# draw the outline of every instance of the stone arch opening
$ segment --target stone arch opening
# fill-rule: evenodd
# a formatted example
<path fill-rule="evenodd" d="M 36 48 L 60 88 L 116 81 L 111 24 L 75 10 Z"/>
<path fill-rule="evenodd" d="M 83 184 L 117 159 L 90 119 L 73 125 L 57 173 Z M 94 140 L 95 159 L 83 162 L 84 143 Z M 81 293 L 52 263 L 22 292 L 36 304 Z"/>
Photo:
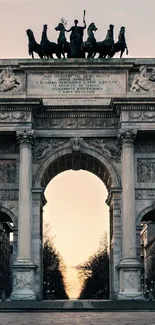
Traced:
<path fill-rule="evenodd" d="M 106 158 L 91 150 L 83 150 L 83 152 L 73 152 L 69 149 L 70 150 L 62 150 L 55 154 L 51 155 L 42 163 L 40 165 L 37 171 L 36 171 L 33 183 L 35 188 L 41 187 L 45 188 L 52 178 L 53 178 L 60 173 L 67 170 L 80 170 L 80 169 L 88 171 L 96 175 L 102 180 L 106 187 L 109 192 L 111 187 L 120 188 L 120 178 L 114 167 L 110 161 Z"/>
<path fill-rule="evenodd" d="M 45 172 L 41 183 L 42 187 L 45 187 L 53 177 L 64 171 L 69 170 L 83 170 L 88 171 L 94 174 L 100 178 L 104 183 L 109 191 L 110 187 L 111 189 L 112 181 L 111 176 L 107 168 L 102 164 L 95 158 L 91 156 L 84 154 L 76 155 L 71 155 L 67 154 L 69 155 L 62 156 L 57 159 L 51 163 L 48 167 Z"/>
<path fill-rule="evenodd" d="M 60 150 L 52 155 L 51 154 L 42 161 L 39 166 L 35 173 L 33 180 L 33 188 L 41 188 L 45 190 L 50 181 L 57 175 L 65 171 L 70 170 L 75 170 L 77 171 L 82 170 L 90 172 L 97 176 L 105 185 L 109 194 L 111 193 L 111 189 L 114 188 L 115 190 L 120 189 L 120 180 L 119 176 L 114 167 L 111 160 L 95 151 L 88 149 L 82 149 L 82 151 L 73 151 L 69 148 Z M 112 227 L 113 222 L 112 220 L 113 216 L 111 215 L 110 227 Z M 41 220 L 43 220 L 43 213 L 41 207 Z M 44 197 L 42 196 L 43 199 L 42 204 L 42 207 L 45 203 Z M 111 196 L 107 198 L 109 200 Z"/>
<path fill-rule="evenodd" d="M 79 171 L 73 171 L 69 170 L 57 175 L 47 186 L 45 192 L 47 203 L 44 208 L 43 220 L 45 225 L 48 223 L 51 227 L 51 233 L 55 246 L 64 260 L 66 267 L 65 277 L 68 284 L 67 291 L 70 299 L 76 299 L 79 297 L 81 290 L 81 284 L 78 277 L 76 266 L 80 265 L 89 259 L 90 256 L 94 255 L 105 241 L 106 236 L 105 232 L 107 232 L 107 242 L 109 242 L 109 208 L 105 203 L 107 196 L 107 189 L 101 180 L 95 175 L 89 172 L 81 170 Z M 57 283 L 51 283 L 51 288 L 54 285 L 56 299 L 58 299 L 58 295 L 59 295 Z M 104 298 L 108 298 L 108 293 L 109 283 L 107 283 L 107 288 L 104 293 Z M 44 299 L 49 298 L 46 294 L 47 283 L 44 287 Z M 102 293 L 96 292 L 96 299 L 100 297 Z M 100 277 L 101 291 L 102 292 L 102 283 Z M 88 294 L 88 288 L 86 288 L 85 294 Z M 64 295 L 59 298 L 64 298 Z M 94 292 L 95 290 L 95 283 L 94 285 Z"/>

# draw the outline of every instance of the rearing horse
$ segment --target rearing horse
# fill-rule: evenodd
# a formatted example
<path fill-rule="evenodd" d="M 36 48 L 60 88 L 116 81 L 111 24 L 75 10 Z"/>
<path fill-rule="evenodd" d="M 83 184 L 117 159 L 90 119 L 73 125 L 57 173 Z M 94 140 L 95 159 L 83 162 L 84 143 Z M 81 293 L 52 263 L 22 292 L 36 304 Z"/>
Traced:
<path fill-rule="evenodd" d="M 128 49 L 125 38 L 125 28 L 123 25 L 120 29 L 119 35 L 118 38 L 118 42 L 114 43 L 113 47 L 112 48 L 111 52 L 109 56 L 111 59 L 115 54 L 117 52 L 122 52 L 120 53 L 120 57 L 121 59 L 126 48 L 126 53 L 128 56 Z"/>
<path fill-rule="evenodd" d="M 34 54 L 33 52 L 37 53 L 40 58 L 43 58 L 42 48 L 41 45 L 36 42 L 33 32 L 31 29 L 27 29 L 26 32 L 26 33 L 28 37 L 29 42 L 28 45 L 28 51 L 29 55 L 32 55 L 33 60 L 34 58 Z"/>
<path fill-rule="evenodd" d="M 84 42 L 83 43 L 83 47 L 82 45 L 83 51 L 88 53 L 87 58 L 89 58 L 93 57 L 93 54 L 95 50 L 96 46 L 96 39 L 94 35 L 94 31 L 97 31 L 97 28 L 94 23 L 92 23 L 88 26 L 87 31 L 88 37 L 86 41 Z"/>
<path fill-rule="evenodd" d="M 47 25 L 43 25 L 43 29 L 41 41 L 40 46 L 41 44 L 42 50 L 43 55 L 49 58 L 53 58 L 53 54 L 56 54 L 57 58 L 61 58 L 61 55 L 60 50 L 58 44 L 57 44 L 54 42 L 50 42 L 47 37 Z"/>
<path fill-rule="evenodd" d="M 56 32 L 57 31 L 60 31 L 59 36 L 57 40 L 60 51 L 62 54 L 65 59 L 65 53 L 67 53 L 67 58 L 70 58 L 70 44 L 71 43 L 67 42 L 65 35 L 65 25 L 64 27 L 63 23 L 59 23 L 58 26 L 55 27 Z"/>

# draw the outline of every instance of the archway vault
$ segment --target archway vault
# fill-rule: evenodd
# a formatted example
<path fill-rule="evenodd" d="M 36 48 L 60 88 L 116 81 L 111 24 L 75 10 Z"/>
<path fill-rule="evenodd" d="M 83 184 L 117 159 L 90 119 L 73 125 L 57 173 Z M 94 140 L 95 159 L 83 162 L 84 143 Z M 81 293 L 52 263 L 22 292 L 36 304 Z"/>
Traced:
<path fill-rule="evenodd" d="M 0 205 L 0 222 L 10 222 L 14 224 L 15 225 L 16 225 L 17 219 L 13 213 L 8 209 Z"/>
<path fill-rule="evenodd" d="M 147 221 L 151 221 L 149 220 L 154 214 L 155 208 L 154 204 L 150 204 L 152 205 L 148 206 L 143 209 L 142 210 L 137 216 L 136 223 L 137 221 L 137 225 L 140 225 L 144 220 L 144 222 Z"/>
<path fill-rule="evenodd" d="M 35 174 L 33 185 L 35 187 L 41 187 L 45 188 L 48 184 L 55 176 L 64 171 L 69 170 L 83 170 L 88 171 L 96 175 L 102 180 L 106 187 L 109 192 L 111 187 L 118 188 L 120 187 L 120 180 L 119 176 L 111 162 L 107 158 L 100 155 L 95 151 L 86 149 L 79 152 L 73 152 L 69 149 L 63 149 L 55 153 L 49 155 L 40 165 L 37 170 Z"/>

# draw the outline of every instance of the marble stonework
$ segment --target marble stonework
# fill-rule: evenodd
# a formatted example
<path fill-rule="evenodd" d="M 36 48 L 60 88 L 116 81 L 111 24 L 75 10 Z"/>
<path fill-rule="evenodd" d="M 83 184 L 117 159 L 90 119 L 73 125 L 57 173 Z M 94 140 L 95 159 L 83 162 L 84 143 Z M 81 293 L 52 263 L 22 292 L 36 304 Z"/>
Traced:
<path fill-rule="evenodd" d="M 108 190 L 107 202 L 110 212 L 110 299 L 142 299 L 140 276 L 141 269 L 139 251 L 140 224 L 143 216 L 154 207 L 155 190 L 154 186 L 155 162 L 155 143 L 154 139 L 155 119 L 155 59 L 117 59 L 107 60 L 97 59 L 93 60 L 83 59 L 51 60 L 14 60 L 0 60 L 0 82 L 4 85 L 0 89 L 0 209 L 9 215 L 14 223 L 13 280 L 13 291 L 10 299 L 42 299 L 42 269 L 41 246 L 42 239 L 40 230 L 43 207 L 46 203 L 44 196 L 44 191 L 49 181 L 59 173 L 68 169 L 78 170 L 83 169 L 94 173 L 103 181 Z"/>

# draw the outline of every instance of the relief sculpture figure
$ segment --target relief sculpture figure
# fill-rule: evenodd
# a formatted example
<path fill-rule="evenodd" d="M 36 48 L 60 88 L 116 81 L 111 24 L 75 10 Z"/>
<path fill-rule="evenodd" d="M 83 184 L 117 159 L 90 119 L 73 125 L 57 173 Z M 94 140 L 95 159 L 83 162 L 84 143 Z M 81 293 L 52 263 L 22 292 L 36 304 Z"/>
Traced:
<path fill-rule="evenodd" d="M 139 70 L 140 73 L 136 75 L 135 76 L 132 82 L 132 84 L 130 90 L 131 91 L 135 92 L 138 91 L 140 92 L 145 91 L 155 91 L 155 70 L 154 68 L 150 74 L 147 73 L 147 67 L 145 66 L 141 66 Z"/>
<path fill-rule="evenodd" d="M 2 71 L 0 74 L 0 91 L 4 92 L 13 90 L 14 89 L 19 87 L 20 83 L 20 82 L 13 72 L 12 68 L 10 67 L 8 67 L 3 70 Z"/>

